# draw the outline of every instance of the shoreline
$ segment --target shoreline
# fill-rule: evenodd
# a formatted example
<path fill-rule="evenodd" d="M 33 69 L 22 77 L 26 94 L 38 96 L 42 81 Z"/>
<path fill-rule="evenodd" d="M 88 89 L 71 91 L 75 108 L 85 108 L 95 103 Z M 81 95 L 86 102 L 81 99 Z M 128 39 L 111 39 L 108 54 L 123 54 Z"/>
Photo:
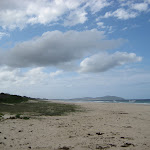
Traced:
<path fill-rule="evenodd" d="M 83 104 L 97 103 L 95 104 L 132 104 L 137 105 L 135 104 L 142 105 L 150 105 L 150 103 L 134 103 L 130 102 L 132 103 L 128 102 L 124 103 L 126 102 L 110 102 L 96 101 L 71 101 L 67 100 L 69 101 L 57 100 L 43 100 L 47 102 L 60 103 L 74 104 L 78 104 L 76 105 L 84 103 Z"/>
<path fill-rule="evenodd" d="M 149 131 L 150 121 L 149 117 L 150 115 L 150 105 L 138 104 L 134 105 L 125 103 L 93 103 L 71 103 L 82 107 L 87 111 L 71 113 L 66 116 L 45 116 L 37 118 L 33 118 L 28 120 L 23 120 L 19 119 L 11 120 L 10 119 L 0 122 L 0 149 L 9 150 L 26 150 L 30 149 L 37 150 L 94 150 L 98 149 L 119 150 L 150 150 L 150 129 Z"/>

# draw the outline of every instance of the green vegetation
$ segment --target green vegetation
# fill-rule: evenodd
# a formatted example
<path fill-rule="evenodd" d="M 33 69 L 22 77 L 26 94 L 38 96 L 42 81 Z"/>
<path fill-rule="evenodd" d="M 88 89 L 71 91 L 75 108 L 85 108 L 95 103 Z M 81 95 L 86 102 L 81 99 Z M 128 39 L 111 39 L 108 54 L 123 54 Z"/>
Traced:
<path fill-rule="evenodd" d="M 11 117 L 11 119 L 24 119 L 26 120 L 30 118 L 31 117 L 26 117 L 29 116 L 36 115 L 53 116 L 57 116 L 64 115 L 68 113 L 77 111 L 79 110 L 79 106 L 68 104 L 52 103 L 43 101 L 39 101 L 34 99 L 34 102 L 32 97 L 32 102 L 28 100 L 31 99 L 31 98 L 19 96 L 17 95 L 13 95 L 2 93 L 0 95 L 0 115 L 1 119 L 2 117 L 5 113 L 7 113 L 15 115 L 15 117 Z"/>
<path fill-rule="evenodd" d="M 20 116 L 21 114 L 26 115 L 38 115 L 53 116 L 57 116 L 64 115 L 68 113 L 77 111 L 79 110 L 79 106 L 68 104 L 53 103 L 45 102 L 41 102 L 31 103 L 25 102 L 27 103 L 16 103 L 12 105 L 8 104 L 0 103 L 0 113 L 18 114 L 16 116 L 16 118 L 20 118 Z"/>
<path fill-rule="evenodd" d="M 28 101 L 30 99 L 28 97 L 24 97 L 16 95 L 12 95 L 4 93 L 1 93 L 0 96 L 0 103 L 12 103 L 10 104 L 15 103 L 19 103 Z"/>
<path fill-rule="evenodd" d="M 15 118 L 16 116 L 16 118 L 20 118 L 21 114 L 16 114 Z"/>
<path fill-rule="evenodd" d="M 25 116 L 20 119 L 22 119 L 27 120 L 31 118 L 29 117 Z"/>

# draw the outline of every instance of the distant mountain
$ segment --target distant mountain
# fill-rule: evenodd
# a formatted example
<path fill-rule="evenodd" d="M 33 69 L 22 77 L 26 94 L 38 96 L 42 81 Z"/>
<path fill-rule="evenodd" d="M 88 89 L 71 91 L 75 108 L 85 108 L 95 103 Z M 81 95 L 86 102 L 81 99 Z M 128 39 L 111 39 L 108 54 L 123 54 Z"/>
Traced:
<path fill-rule="evenodd" d="M 103 97 L 97 97 L 94 99 L 103 100 L 126 100 L 124 98 L 115 96 L 105 96 Z"/>
<path fill-rule="evenodd" d="M 94 97 L 96 98 L 90 97 L 78 98 L 70 99 L 73 100 L 126 100 L 124 98 L 115 96 L 106 96 L 102 97 Z"/>

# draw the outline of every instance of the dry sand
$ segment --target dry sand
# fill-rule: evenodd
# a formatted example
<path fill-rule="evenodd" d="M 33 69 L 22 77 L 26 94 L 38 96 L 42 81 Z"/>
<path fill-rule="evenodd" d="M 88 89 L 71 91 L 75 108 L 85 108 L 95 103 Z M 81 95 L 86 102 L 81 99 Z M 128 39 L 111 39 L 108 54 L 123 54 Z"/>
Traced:
<path fill-rule="evenodd" d="M 93 103 L 79 103 L 88 111 L 74 113 L 67 116 L 50 117 L 46 117 L 35 119 L 26 120 L 16 119 L 13 120 L 9 119 L 0 122 L 0 150 L 26 150 L 30 149 L 37 150 L 95 150 L 99 149 L 118 150 L 150 150 L 150 105 L 124 104 L 115 104 Z"/>

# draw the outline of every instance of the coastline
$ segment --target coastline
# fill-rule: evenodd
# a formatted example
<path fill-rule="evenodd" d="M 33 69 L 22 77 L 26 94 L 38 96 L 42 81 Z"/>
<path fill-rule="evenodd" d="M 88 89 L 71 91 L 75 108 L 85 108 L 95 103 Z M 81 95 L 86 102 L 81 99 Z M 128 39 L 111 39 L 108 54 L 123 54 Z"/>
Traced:
<path fill-rule="evenodd" d="M 150 129 L 149 131 L 150 123 L 150 105 L 139 104 L 115 103 L 91 103 L 71 103 L 81 106 L 86 111 L 80 112 L 72 113 L 67 116 L 45 116 L 37 118 L 33 118 L 29 120 L 19 120 L 21 119 L 10 120 L 10 119 L 0 122 L 0 149 L 9 150 L 17 150 L 15 149 L 26 150 L 30 149 L 39 150 L 92 150 L 98 149 L 123 150 L 150 150 Z"/>

